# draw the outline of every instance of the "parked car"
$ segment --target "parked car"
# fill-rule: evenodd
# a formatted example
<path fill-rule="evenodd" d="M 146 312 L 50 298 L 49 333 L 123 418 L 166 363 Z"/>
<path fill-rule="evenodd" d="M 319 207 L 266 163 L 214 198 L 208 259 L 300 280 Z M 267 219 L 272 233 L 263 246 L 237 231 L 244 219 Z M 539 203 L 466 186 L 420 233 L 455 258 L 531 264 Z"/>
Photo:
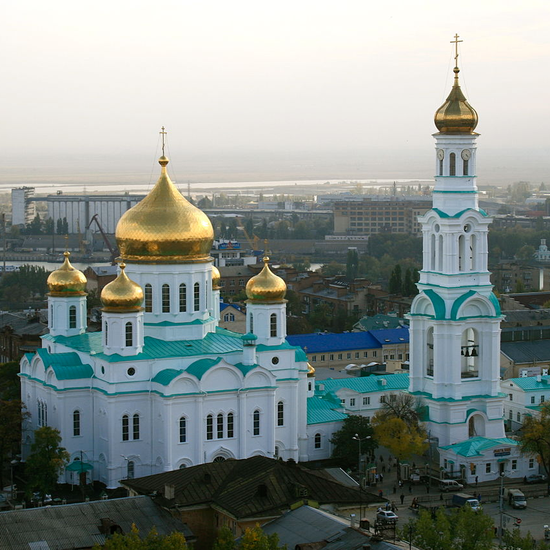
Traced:
<path fill-rule="evenodd" d="M 546 482 L 547 478 L 545 475 L 541 474 L 531 474 L 524 479 L 524 482 L 529 484 Z"/>
<path fill-rule="evenodd" d="M 378 510 L 376 518 L 384 523 L 396 523 L 398 520 L 398 515 L 393 512 L 394 511 L 384 510 Z"/>
<path fill-rule="evenodd" d="M 439 489 L 443 492 L 458 491 L 463 490 L 464 486 L 455 480 L 441 480 L 439 484 Z"/>

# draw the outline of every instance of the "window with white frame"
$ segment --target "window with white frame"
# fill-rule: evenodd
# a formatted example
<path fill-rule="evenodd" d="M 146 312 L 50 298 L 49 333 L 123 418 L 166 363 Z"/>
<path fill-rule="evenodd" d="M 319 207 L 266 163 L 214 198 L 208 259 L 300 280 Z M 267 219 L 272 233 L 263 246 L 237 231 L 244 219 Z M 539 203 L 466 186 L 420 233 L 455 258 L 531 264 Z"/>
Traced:
<path fill-rule="evenodd" d="M 233 438 L 234 436 L 234 415 L 231 411 L 227 416 L 227 437 L 229 438 Z"/>
<path fill-rule="evenodd" d="M 213 438 L 213 417 L 212 415 L 208 415 L 206 419 L 206 439 L 208 440 L 212 440 Z"/>
<path fill-rule="evenodd" d="M 284 403 L 280 400 L 277 405 L 277 426 L 284 426 Z"/>
<path fill-rule="evenodd" d="M 255 436 L 259 436 L 260 434 L 260 412 L 258 409 L 253 412 L 253 435 Z"/>
<path fill-rule="evenodd" d="M 123 415 L 122 420 L 122 440 L 124 441 L 128 441 L 129 439 L 129 416 L 127 415 Z"/>
<path fill-rule="evenodd" d="M 513 459 L 511 462 L 511 469 L 513 470 L 517 470 L 517 459 Z"/>
<path fill-rule="evenodd" d="M 169 313 L 170 311 L 170 286 L 167 284 L 163 284 L 162 287 L 162 312 L 165 313 Z"/>
<path fill-rule="evenodd" d="M 363 397 L 363 405 L 370 405 L 370 396 L 366 397 Z"/>
<path fill-rule="evenodd" d="M 140 419 L 139 414 L 134 414 L 133 419 L 133 439 L 136 440 L 140 439 Z"/>
<path fill-rule="evenodd" d="M 73 436 L 77 437 L 81 435 L 81 418 L 80 411 L 76 409 L 73 413 Z"/>
<path fill-rule="evenodd" d="M 186 443 L 187 441 L 187 424 L 186 417 L 182 416 L 179 420 L 179 442 L 182 443 Z"/>
<path fill-rule="evenodd" d="M 486 463 L 485 473 L 490 474 L 491 472 L 491 463 Z"/>
<path fill-rule="evenodd" d="M 350 403 L 348 404 L 352 407 L 355 406 L 356 400 L 355 398 L 350 398 Z"/>
<path fill-rule="evenodd" d="M 315 435 L 314 444 L 314 448 L 316 449 L 320 449 L 321 447 L 322 442 L 322 438 L 320 433 L 316 433 Z"/>

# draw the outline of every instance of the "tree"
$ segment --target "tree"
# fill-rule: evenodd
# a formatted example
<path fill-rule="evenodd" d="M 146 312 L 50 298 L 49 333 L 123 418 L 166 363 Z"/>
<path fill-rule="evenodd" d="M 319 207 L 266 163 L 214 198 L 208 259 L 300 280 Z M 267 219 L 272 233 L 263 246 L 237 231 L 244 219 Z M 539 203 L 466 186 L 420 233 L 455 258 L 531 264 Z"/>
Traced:
<path fill-rule="evenodd" d="M 4 400 L 9 401 L 18 399 L 20 396 L 20 382 L 19 377 L 20 365 L 18 361 L 12 361 L 6 363 L 0 364 L 0 400 Z"/>
<path fill-rule="evenodd" d="M 525 292 L 525 286 L 522 280 L 518 278 L 516 280 L 514 291 L 516 293 L 521 293 Z"/>
<path fill-rule="evenodd" d="M 403 283 L 403 295 L 407 297 L 413 296 L 417 294 L 418 292 L 414 279 L 415 274 L 413 268 L 406 268 L 405 275 Z"/>
<path fill-rule="evenodd" d="M 403 460 L 415 454 L 423 454 L 429 445 L 425 442 L 427 436 L 426 432 L 419 424 L 421 411 L 414 397 L 409 394 L 401 393 L 386 395 L 382 406 L 373 418 L 374 433 L 379 444 L 387 448 L 395 455 L 398 460 Z"/>
<path fill-rule="evenodd" d="M 477 513 L 467 506 L 456 510 L 451 511 L 449 516 L 442 507 L 436 513 L 434 518 L 430 512 L 424 510 L 420 510 L 418 519 L 410 521 L 400 532 L 401 538 L 408 540 L 412 538 L 412 543 L 424 550 L 446 550 L 450 548 L 454 550 L 491 550 L 493 546 L 493 519 L 482 513 Z"/>
<path fill-rule="evenodd" d="M 398 263 L 394 268 L 390 276 L 389 283 L 389 294 L 402 294 L 403 291 L 402 272 L 401 266 Z"/>
<path fill-rule="evenodd" d="M 4 480 L 3 478 L 4 466 L 9 459 L 13 459 L 20 453 L 21 433 L 21 425 L 29 416 L 24 404 L 19 400 L 15 399 L 10 401 L 4 400 L 0 400 L 0 487 L 3 487 Z"/>
<path fill-rule="evenodd" d="M 540 541 L 537 543 L 529 531 L 524 537 L 519 529 L 514 529 L 511 531 L 506 530 L 503 535 L 503 539 L 504 547 L 508 550 L 548 550 L 550 547 L 547 543 Z"/>
<path fill-rule="evenodd" d="M 359 456 L 359 443 L 357 439 L 361 439 L 361 454 L 372 454 L 378 446 L 378 442 L 374 434 L 373 429 L 368 419 L 364 417 L 355 415 L 345 418 L 341 429 L 335 432 L 331 440 L 333 446 L 332 458 L 337 459 L 340 465 L 346 467 L 350 467 L 357 464 Z"/>
<path fill-rule="evenodd" d="M 539 415 L 525 416 L 522 428 L 518 435 L 521 452 L 528 454 L 535 454 L 543 467 L 547 477 L 550 473 L 550 402 L 546 402 L 541 405 Z"/>
<path fill-rule="evenodd" d="M 44 223 L 44 234 L 51 235 L 55 234 L 54 233 L 54 220 L 51 218 L 47 218 Z"/>
<path fill-rule="evenodd" d="M 29 234 L 41 234 L 43 225 L 42 221 L 39 214 L 37 213 L 33 220 L 27 225 L 26 232 Z"/>
<path fill-rule="evenodd" d="M 216 540 L 212 548 L 214 550 L 286 550 L 286 545 L 279 547 L 279 539 L 277 534 L 266 535 L 258 524 L 254 528 L 247 528 L 240 539 L 239 543 L 236 543 L 233 535 L 230 529 L 225 526 L 220 529 Z"/>
<path fill-rule="evenodd" d="M 188 548 L 184 535 L 179 532 L 174 532 L 169 535 L 159 535 L 155 528 L 154 528 L 142 539 L 135 524 L 132 524 L 131 532 L 126 534 L 116 533 L 106 541 L 103 546 L 96 545 L 93 550 L 100 550 L 101 547 L 104 550 L 187 550 Z"/>
<path fill-rule="evenodd" d="M 28 480 L 27 489 L 27 493 L 37 490 L 43 495 L 51 493 L 55 486 L 60 473 L 62 469 L 69 460 L 70 456 L 64 447 L 60 447 L 61 437 L 59 430 L 46 426 L 44 426 L 34 431 L 34 442 L 31 447 L 31 453 L 27 459 L 25 468 Z"/>

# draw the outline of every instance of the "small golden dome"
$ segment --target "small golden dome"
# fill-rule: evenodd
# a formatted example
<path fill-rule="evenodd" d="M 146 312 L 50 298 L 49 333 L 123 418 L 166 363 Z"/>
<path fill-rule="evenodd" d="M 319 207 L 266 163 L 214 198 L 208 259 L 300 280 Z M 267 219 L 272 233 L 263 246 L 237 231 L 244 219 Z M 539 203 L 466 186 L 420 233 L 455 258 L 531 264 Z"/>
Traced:
<path fill-rule="evenodd" d="M 220 289 L 220 284 L 221 276 L 220 272 L 216 266 L 212 264 L 212 288 L 215 289 Z"/>
<path fill-rule="evenodd" d="M 261 272 L 249 280 L 246 286 L 246 293 L 249 300 L 254 303 L 275 303 L 283 301 L 286 293 L 287 287 L 283 279 L 272 273 L 268 265 L 269 257 L 264 256 L 264 266 Z"/>
<path fill-rule="evenodd" d="M 308 370 L 307 377 L 314 377 L 315 375 L 315 369 L 308 361 L 307 366 Z"/>
<path fill-rule="evenodd" d="M 477 126 L 478 120 L 478 116 L 475 110 L 467 101 L 460 88 L 458 78 L 459 68 L 455 66 L 454 71 L 455 75 L 452 89 L 444 104 L 437 110 L 434 119 L 435 125 L 441 133 L 448 134 L 472 134 Z"/>
<path fill-rule="evenodd" d="M 86 288 L 87 280 L 84 274 L 72 266 L 69 260 L 70 253 L 67 250 L 64 254 L 65 258 L 61 267 L 49 274 L 47 281 L 50 296 L 60 297 L 67 296 L 71 296 L 86 295 Z"/>
<path fill-rule="evenodd" d="M 120 272 L 115 280 L 112 281 L 104 287 L 101 293 L 101 301 L 103 305 L 103 310 L 110 312 L 121 312 L 136 311 L 140 310 L 144 297 L 142 288 L 128 277 L 125 272 L 126 264 L 120 263 Z"/>
<path fill-rule="evenodd" d="M 161 167 L 161 174 L 153 190 L 138 204 L 123 214 L 116 228 L 116 239 L 122 257 L 125 261 L 148 263 L 191 263 L 208 261 L 214 235 L 211 223 L 207 215 L 187 201 L 181 194 L 168 176 L 166 166 L 170 160 L 163 155 L 159 160 Z"/>

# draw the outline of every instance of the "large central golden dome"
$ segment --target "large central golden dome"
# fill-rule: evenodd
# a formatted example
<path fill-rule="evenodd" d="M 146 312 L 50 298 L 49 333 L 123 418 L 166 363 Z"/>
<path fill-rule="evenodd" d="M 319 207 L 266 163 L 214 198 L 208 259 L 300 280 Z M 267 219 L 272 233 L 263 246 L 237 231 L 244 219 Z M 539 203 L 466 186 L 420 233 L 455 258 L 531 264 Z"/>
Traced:
<path fill-rule="evenodd" d="M 176 188 L 167 173 L 168 158 L 163 156 L 158 160 L 161 167 L 161 174 L 153 190 L 139 203 L 122 216 L 116 228 L 116 239 L 122 258 L 127 262 L 150 263 L 190 263 L 210 261 L 209 257 L 214 235 L 213 229 L 208 216 L 187 201 Z"/>
<path fill-rule="evenodd" d="M 475 110 L 467 101 L 460 88 L 458 76 L 459 72 L 459 68 L 455 66 L 454 71 L 455 75 L 452 89 L 444 104 L 437 110 L 434 119 L 435 125 L 441 133 L 448 134 L 472 134 L 477 126 L 478 120 L 478 116 Z"/>

